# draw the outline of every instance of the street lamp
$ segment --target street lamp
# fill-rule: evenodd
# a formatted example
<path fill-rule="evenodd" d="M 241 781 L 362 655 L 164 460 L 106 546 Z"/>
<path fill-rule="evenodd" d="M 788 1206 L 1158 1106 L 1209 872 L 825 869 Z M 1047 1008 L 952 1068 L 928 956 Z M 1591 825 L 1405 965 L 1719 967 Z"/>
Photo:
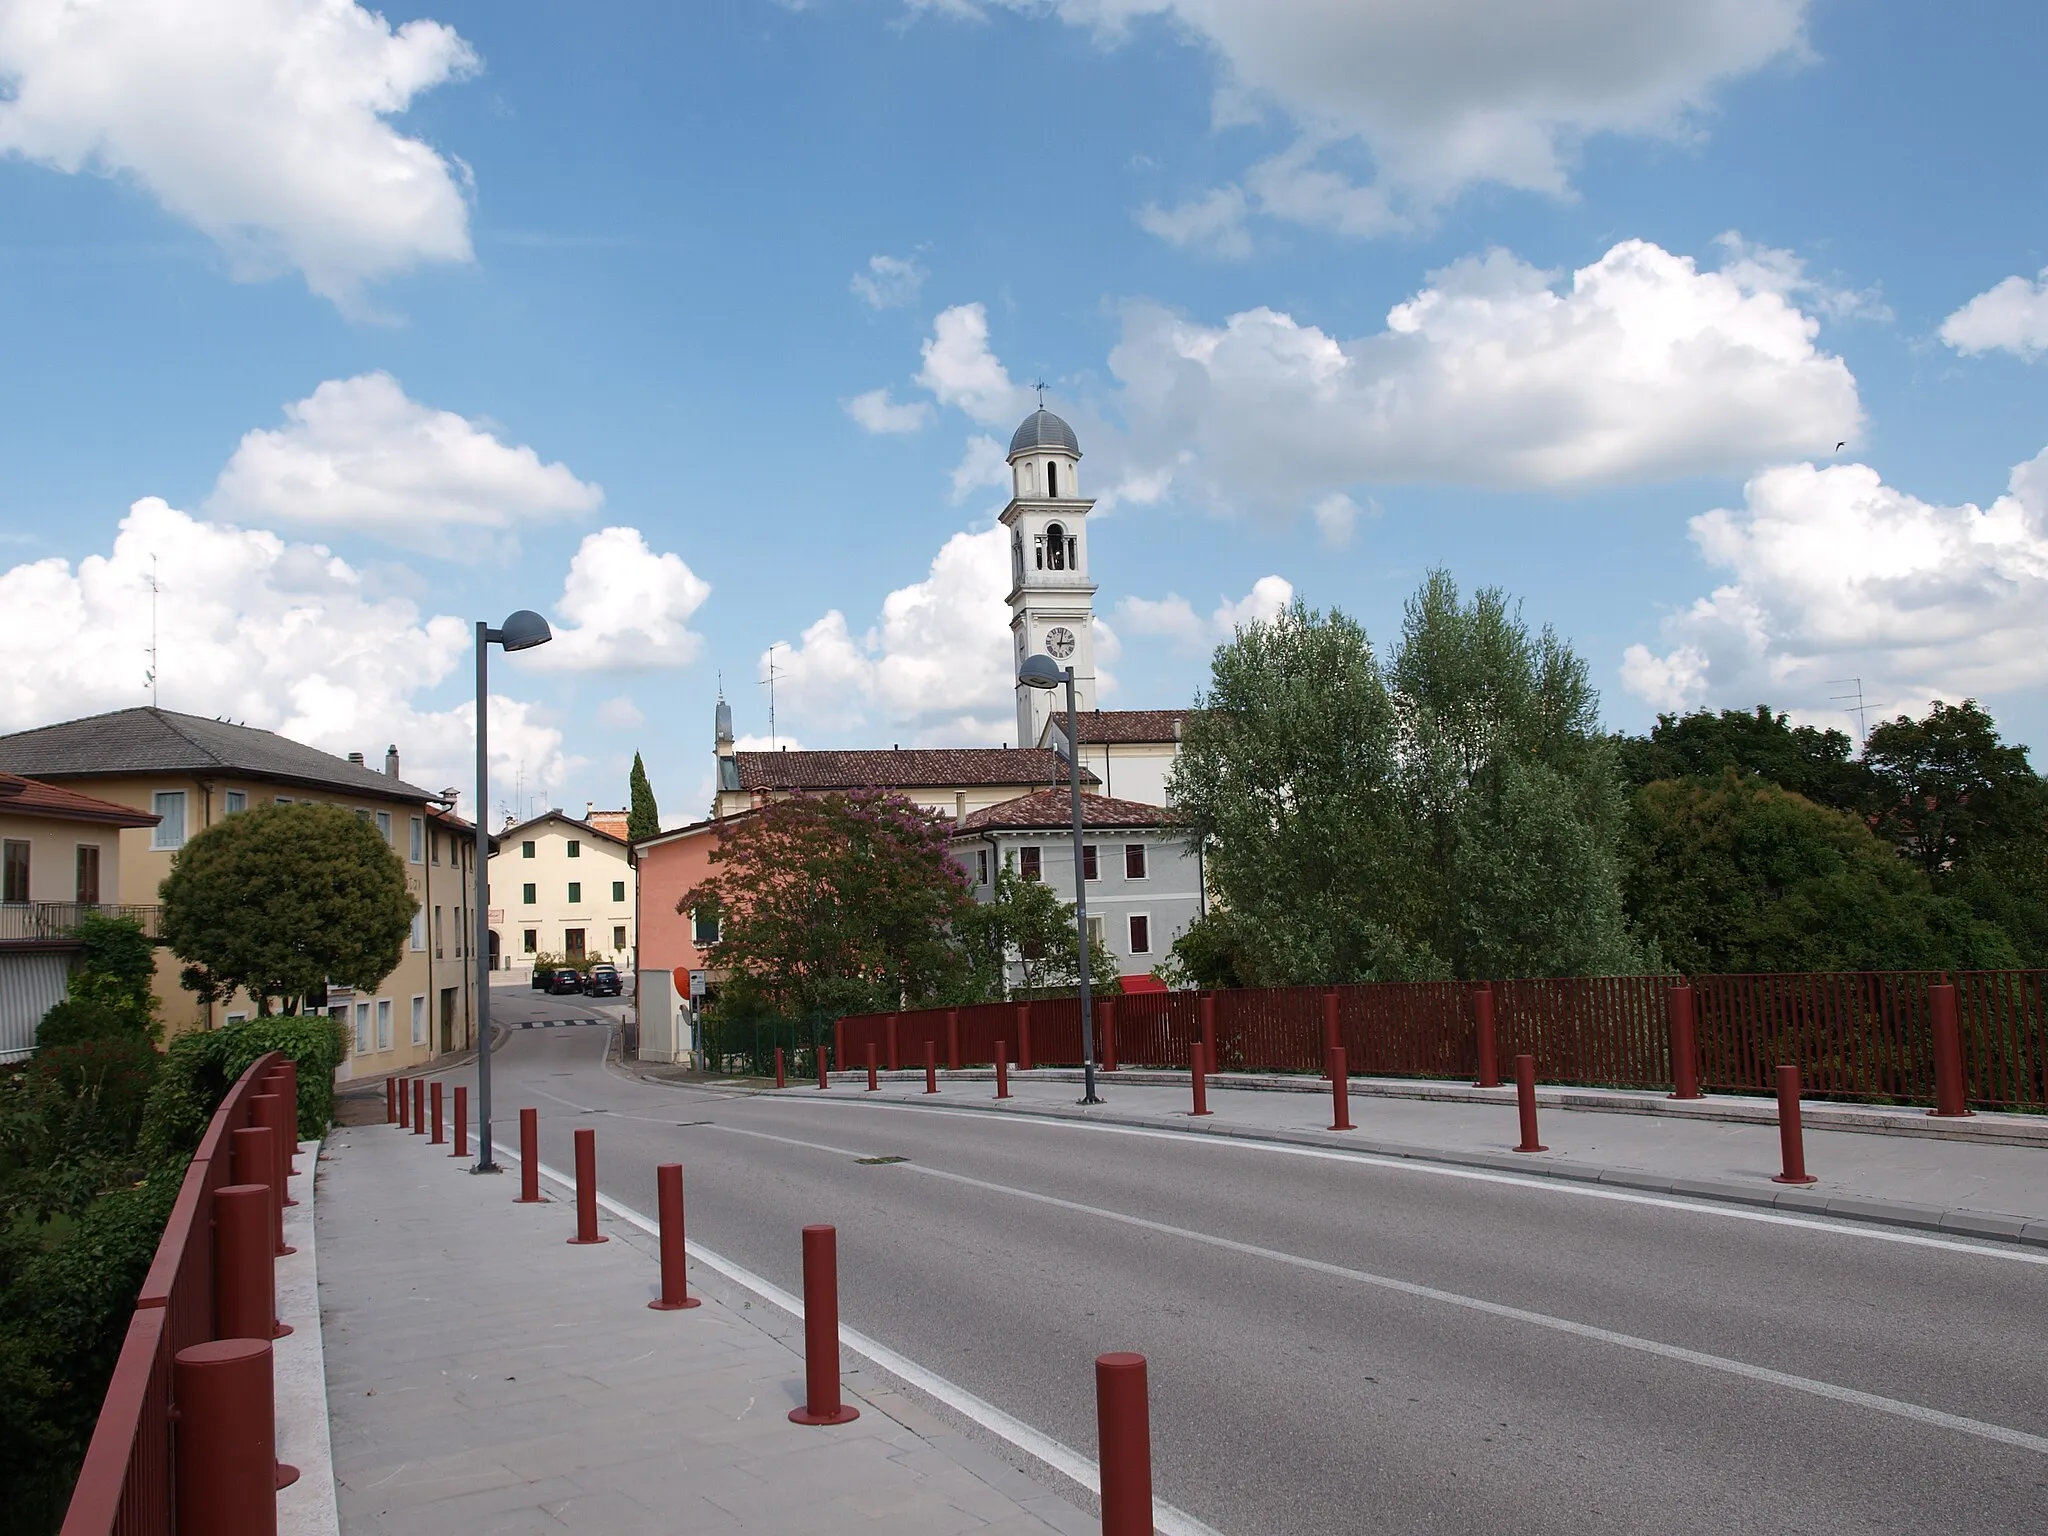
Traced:
<path fill-rule="evenodd" d="M 1043 653 L 1030 656 L 1019 669 L 1018 682 L 1035 689 L 1050 690 L 1064 685 L 1066 694 L 1068 747 L 1079 984 L 1084 1064 L 1084 1106 L 1102 1103 L 1096 1094 L 1094 1063 L 1095 1048 L 1090 995 L 1090 971 L 1087 924 L 1075 675 L 1072 667 L 1063 667 Z"/>
<path fill-rule="evenodd" d="M 476 669 L 476 767 L 477 793 L 475 819 L 474 886 L 475 939 L 473 957 L 476 980 L 476 1024 L 478 1035 L 479 1154 L 474 1173 L 500 1172 L 493 1156 L 491 1078 L 492 1044 L 489 1007 L 488 798 L 487 722 L 488 710 L 488 646 L 494 642 L 510 653 L 546 644 L 553 637 L 545 618 L 527 609 L 510 614 L 499 629 L 492 629 L 480 620 L 475 627 Z"/>

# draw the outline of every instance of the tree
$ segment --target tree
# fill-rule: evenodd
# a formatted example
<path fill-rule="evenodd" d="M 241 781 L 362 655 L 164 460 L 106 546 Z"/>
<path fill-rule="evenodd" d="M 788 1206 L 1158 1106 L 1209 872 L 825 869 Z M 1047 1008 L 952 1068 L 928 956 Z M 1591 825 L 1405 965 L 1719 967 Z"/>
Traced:
<path fill-rule="evenodd" d="M 1717 783 L 1725 768 L 1760 777 L 1820 804 L 1843 810 L 1861 810 L 1869 804 L 1874 788 L 1866 766 L 1851 759 L 1853 743 L 1845 731 L 1790 725 L 1787 716 L 1760 704 L 1751 712 L 1698 710 L 1686 715 L 1660 714 L 1648 737 L 1616 736 L 1615 741 L 1624 780 L 1631 792 L 1656 781 L 1690 776 Z"/>
<path fill-rule="evenodd" d="M 629 778 L 630 804 L 628 826 L 628 838 L 634 840 L 655 835 L 661 830 L 657 803 L 640 755 L 636 750 Z"/>
<path fill-rule="evenodd" d="M 91 1040 L 128 1039 L 148 1044 L 161 1035 L 153 990 L 155 951 L 141 924 L 130 918 L 93 913 L 83 917 L 72 934 L 81 945 L 77 965 L 69 979 L 66 998 L 47 1011 L 37 1030 L 37 1045 L 45 1047 Z"/>
<path fill-rule="evenodd" d="M 407 889 L 401 862 L 369 823 L 340 806 L 305 804 L 256 808 L 228 818 L 186 842 L 161 888 L 163 934 L 176 954 L 187 963 L 182 984 L 211 1001 L 245 989 L 263 1015 L 277 998 L 286 1012 L 297 1012 L 301 999 L 331 983 L 372 992 L 396 966 L 418 903 Z"/>
<path fill-rule="evenodd" d="M 989 902 L 972 904 L 955 919 L 955 934 L 967 963 L 966 1000 L 997 1001 L 1062 994 L 1079 990 L 1079 940 L 1074 904 L 1061 901 L 1046 882 L 1023 880 L 1007 858 L 995 877 Z M 1114 995 L 1122 990 L 1114 958 L 1105 945 L 1091 944 L 1089 955 L 1090 986 L 1095 995 Z M 1013 963 L 1021 972 L 1017 987 L 1008 985 Z"/>
<path fill-rule="evenodd" d="M 708 958 L 729 975 L 724 990 L 748 997 L 788 1018 L 820 1020 L 858 1011 L 914 1006 L 958 990 L 966 963 L 952 933 L 972 902 L 964 874 L 947 854 L 945 824 L 902 797 L 880 791 L 858 790 L 784 799 L 722 826 L 710 875 L 678 900 L 678 912 L 715 908 L 721 933 Z"/>
<path fill-rule="evenodd" d="M 1675 969 L 1689 973 L 1874 969 L 1998 968 L 2018 963 L 2004 930 L 1975 916 L 1964 902 L 1937 894 L 1925 874 L 1894 854 L 1859 816 L 1824 807 L 1731 766 L 1714 782 L 1690 777 L 1652 783 L 1638 792 L 1629 811 L 1635 854 L 1628 880 L 1629 907 Z"/>

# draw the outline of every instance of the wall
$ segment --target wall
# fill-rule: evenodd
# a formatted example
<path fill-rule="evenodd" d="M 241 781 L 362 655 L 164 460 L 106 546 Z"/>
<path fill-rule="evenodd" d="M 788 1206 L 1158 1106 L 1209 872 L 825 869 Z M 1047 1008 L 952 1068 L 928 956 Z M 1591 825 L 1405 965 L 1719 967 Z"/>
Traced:
<path fill-rule="evenodd" d="M 608 958 L 630 970 L 636 942 L 634 914 L 636 876 L 625 845 L 602 837 L 571 821 L 550 818 L 507 830 L 490 862 L 491 909 L 504 915 L 493 927 L 500 935 L 500 954 L 513 964 L 529 964 L 534 952 L 562 955 L 566 950 L 565 931 L 583 929 L 586 953 Z M 567 892 L 571 881 L 581 885 L 581 900 L 571 904 Z M 522 888 L 530 883 L 536 886 L 534 903 L 525 902 Z M 527 951 L 523 937 L 529 929 L 535 933 L 535 951 Z M 524 857 L 521 846 L 531 841 L 535 856 Z M 623 897 L 613 899 L 614 883 L 623 883 Z M 577 857 L 569 857 L 570 843 L 577 844 Z"/>
<path fill-rule="evenodd" d="M 29 842 L 30 846 L 30 885 L 27 899 L 34 902 L 69 903 L 76 902 L 76 848 L 83 843 L 100 847 L 100 902 L 111 904 L 121 902 L 119 872 L 122 829 L 102 823 L 22 814 L 0 810 L 0 840 Z"/>
<path fill-rule="evenodd" d="M 639 962 L 644 972 L 705 969 L 708 963 L 693 939 L 691 918 L 675 910 L 679 898 L 711 873 L 710 856 L 719 844 L 717 823 L 704 823 L 660 843 L 635 849 L 639 898 Z"/>
<path fill-rule="evenodd" d="M 1161 806 L 1170 804 L 1165 785 L 1179 750 L 1176 743 L 1084 743 L 1081 749 L 1081 763 L 1103 782 L 1098 792 L 1107 797 Z M 1063 721 L 1055 719 L 1052 723 L 1063 728 Z"/>

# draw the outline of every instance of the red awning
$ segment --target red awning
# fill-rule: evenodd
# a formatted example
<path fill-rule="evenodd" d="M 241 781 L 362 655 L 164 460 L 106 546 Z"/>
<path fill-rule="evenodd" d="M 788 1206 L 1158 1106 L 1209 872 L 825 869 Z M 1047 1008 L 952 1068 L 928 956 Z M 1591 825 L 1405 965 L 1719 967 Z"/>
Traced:
<path fill-rule="evenodd" d="M 1120 976 L 1121 989 L 1125 995 L 1166 993 L 1169 989 L 1166 984 L 1150 973 Z"/>

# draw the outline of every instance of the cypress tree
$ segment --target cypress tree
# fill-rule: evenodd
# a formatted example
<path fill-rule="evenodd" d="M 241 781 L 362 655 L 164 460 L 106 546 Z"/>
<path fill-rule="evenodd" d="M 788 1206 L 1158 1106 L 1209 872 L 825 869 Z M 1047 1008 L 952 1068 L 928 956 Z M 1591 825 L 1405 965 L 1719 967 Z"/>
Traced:
<path fill-rule="evenodd" d="M 637 839 L 655 834 L 660 830 L 659 816 L 656 801 L 640 755 L 636 750 L 630 776 L 630 802 L 628 832 L 629 838 Z"/>

